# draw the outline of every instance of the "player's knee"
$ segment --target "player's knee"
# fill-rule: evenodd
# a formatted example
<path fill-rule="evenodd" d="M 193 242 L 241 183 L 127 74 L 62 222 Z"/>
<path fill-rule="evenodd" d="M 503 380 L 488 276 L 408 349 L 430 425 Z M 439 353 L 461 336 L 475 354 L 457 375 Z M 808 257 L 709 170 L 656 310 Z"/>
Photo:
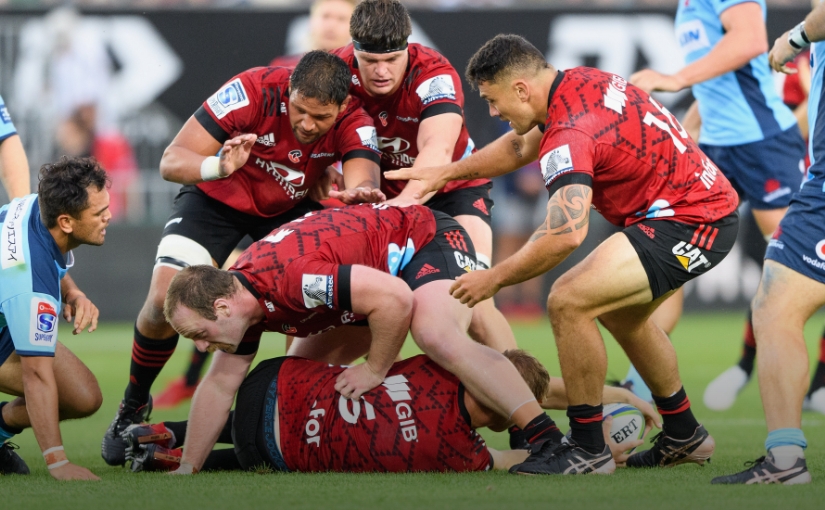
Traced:
<path fill-rule="evenodd" d="M 141 319 L 147 321 L 153 325 L 160 326 L 166 323 L 163 313 L 163 307 L 166 294 L 166 289 L 158 290 L 153 289 L 147 299 L 141 311 Z"/>
<path fill-rule="evenodd" d="M 418 330 L 414 336 L 416 343 L 422 351 L 441 365 L 446 366 L 451 366 L 455 364 L 459 361 L 461 348 L 460 344 L 464 341 L 470 341 L 469 338 L 453 338 L 442 331 L 438 331 L 434 329 Z"/>
<path fill-rule="evenodd" d="M 559 285 L 554 285 L 548 297 L 546 305 L 549 318 L 554 323 L 559 320 L 572 317 L 577 307 L 572 299 L 572 293 L 567 290 L 565 286 Z"/>
<path fill-rule="evenodd" d="M 93 415 L 102 406 L 103 400 L 103 396 L 97 381 L 92 380 L 82 384 L 78 382 L 73 395 L 72 401 L 64 405 L 62 414 L 64 418 L 83 418 Z"/>

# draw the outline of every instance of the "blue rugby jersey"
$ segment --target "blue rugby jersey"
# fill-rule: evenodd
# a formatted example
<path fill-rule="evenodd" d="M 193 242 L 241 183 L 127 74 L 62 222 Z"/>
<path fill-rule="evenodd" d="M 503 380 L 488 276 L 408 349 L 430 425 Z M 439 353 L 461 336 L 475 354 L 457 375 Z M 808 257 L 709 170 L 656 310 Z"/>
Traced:
<path fill-rule="evenodd" d="M 699 109 L 702 119 L 699 143 L 720 146 L 738 145 L 755 142 L 775 136 L 797 123 L 792 111 L 784 105 L 777 91 L 767 57 L 767 53 L 763 53 L 741 68 L 691 87 L 693 94 L 699 102 Z M 766 15 L 765 0 L 679 0 L 675 22 L 677 38 L 687 65 L 705 56 L 725 35 L 720 16 L 727 8 L 746 2 L 756 1 L 762 9 L 763 19 Z"/>
<path fill-rule="evenodd" d="M 811 164 L 808 170 L 807 178 L 802 187 L 803 191 L 816 189 L 825 194 L 825 102 L 822 97 L 825 91 L 823 87 L 823 64 L 825 64 L 825 41 L 813 43 L 810 51 L 811 63 L 811 87 L 809 95 L 808 113 L 810 137 L 808 143 L 808 148 Z"/>
<path fill-rule="evenodd" d="M 10 115 L 1 95 L 0 98 L 0 142 L 17 133 L 16 129 L 13 123 Z"/>
<path fill-rule="evenodd" d="M 0 209 L 0 350 L 7 355 L 10 351 L 9 337 L 18 356 L 53 356 L 56 348 L 58 319 L 61 307 L 60 281 L 67 272 L 67 262 L 50 233 L 41 220 L 37 194 L 32 194 L 14 200 Z M 72 259 L 70 251 L 68 261 Z"/>

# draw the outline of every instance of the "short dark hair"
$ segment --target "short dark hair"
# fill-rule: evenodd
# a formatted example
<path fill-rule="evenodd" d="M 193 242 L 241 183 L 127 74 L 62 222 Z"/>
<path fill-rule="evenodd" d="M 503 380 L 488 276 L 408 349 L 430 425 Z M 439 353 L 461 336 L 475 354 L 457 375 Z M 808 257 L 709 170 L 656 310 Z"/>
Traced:
<path fill-rule="evenodd" d="M 63 214 L 67 214 L 78 219 L 80 215 L 88 206 L 89 197 L 88 188 L 93 186 L 98 192 L 108 186 L 110 181 L 105 171 L 93 157 L 71 157 L 63 156 L 58 162 L 43 165 L 39 172 L 38 199 L 41 217 L 47 228 L 52 228 L 56 226 L 58 217 Z"/>
<path fill-rule="evenodd" d="M 187 307 L 206 319 L 214 321 L 218 319 L 214 309 L 214 300 L 221 298 L 228 298 L 236 293 L 235 278 L 230 272 L 218 269 L 209 265 L 193 265 L 185 268 L 177 273 L 170 282 L 165 299 L 163 310 L 166 320 L 170 322 L 173 312 L 181 305 Z"/>
<path fill-rule="evenodd" d="M 547 395 L 549 390 L 550 376 L 546 368 L 533 356 L 524 350 L 518 349 L 509 349 L 502 353 L 516 368 L 540 404 Z"/>
<path fill-rule="evenodd" d="M 412 31 L 412 23 L 408 12 L 404 5 L 398 0 L 365 0 L 356 6 L 350 21 L 350 34 L 352 39 L 369 47 L 390 48 L 399 48 L 405 45 Z"/>
<path fill-rule="evenodd" d="M 314 99 L 325 105 L 330 104 L 342 105 L 348 95 L 351 77 L 351 73 L 349 67 L 344 60 L 337 56 L 320 50 L 313 50 L 303 56 L 293 71 L 290 78 L 291 91 L 296 92 L 305 97 Z"/>
<path fill-rule="evenodd" d="M 500 34 L 487 42 L 473 55 L 468 63 L 464 76 L 474 89 L 482 82 L 494 82 L 502 73 L 520 70 L 531 72 L 536 72 L 549 66 L 543 54 L 533 45 L 523 37 L 511 34 Z"/>

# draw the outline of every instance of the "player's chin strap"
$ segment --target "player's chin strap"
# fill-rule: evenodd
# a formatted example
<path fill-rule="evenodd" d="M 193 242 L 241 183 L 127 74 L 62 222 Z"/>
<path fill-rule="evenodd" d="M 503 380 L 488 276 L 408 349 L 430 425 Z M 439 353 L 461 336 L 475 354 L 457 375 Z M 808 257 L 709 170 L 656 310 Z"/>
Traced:
<path fill-rule="evenodd" d="M 401 43 L 394 46 L 387 46 L 378 44 L 374 44 L 362 42 L 353 39 L 352 42 L 355 50 L 369 53 L 382 54 L 391 53 L 404 50 L 408 47 L 408 42 L 405 40 Z"/>

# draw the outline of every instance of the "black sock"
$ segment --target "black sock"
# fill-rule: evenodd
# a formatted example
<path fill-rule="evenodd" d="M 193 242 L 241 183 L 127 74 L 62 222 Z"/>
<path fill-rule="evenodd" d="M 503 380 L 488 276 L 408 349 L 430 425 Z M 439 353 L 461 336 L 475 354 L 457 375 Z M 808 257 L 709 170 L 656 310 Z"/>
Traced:
<path fill-rule="evenodd" d="M 208 456 L 202 467 L 201 471 L 216 471 L 237 470 L 241 470 L 242 468 L 233 449 L 223 449 L 219 450 L 213 450 Z"/>
<path fill-rule="evenodd" d="M 699 425 L 692 412 L 690 406 L 690 402 L 683 387 L 673 395 L 668 397 L 661 397 L 653 395 L 654 401 L 663 419 L 663 431 L 672 438 L 677 439 L 686 439 L 692 436 Z"/>
<path fill-rule="evenodd" d="M 523 430 L 517 427 L 511 427 L 510 431 L 511 435 L 511 445 L 514 441 L 514 436 L 520 437 L 521 441 L 519 448 L 526 448 L 530 445 L 540 442 L 548 440 L 558 444 L 564 437 L 555 423 L 547 414 L 543 413 L 534 418 Z"/>
<path fill-rule="evenodd" d="M 193 387 L 197 385 L 206 361 L 209 356 L 209 352 L 201 352 L 195 348 L 193 351 L 189 366 L 188 367 L 185 374 L 185 384 L 189 387 Z"/>
<path fill-rule="evenodd" d="M 600 453 L 604 450 L 605 444 L 602 428 L 603 410 L 603 405 L 593 406 L 582 404 L 583 405 L 569 406 L 567 412 L 571 429 L 571 438 L 578 446 L 591 453 Z"/>
<path fill-rule="evenodd" d="M 171 431 L 175 436 L 175 448 L 183 447 L 189 421 L 180 421 L 178 422 L 163 422 L 164 426 Z M 234 411 L 231 411 L 225 424 L 218 438 L 217 443 L 233 444 L 232 433 L 232 423 L 234 415 Z"/>
<path fill-rule="evenodd" d="M 141 404 L 148 402 L 152 385 L 165 364 L 173 354 L 178 341 L 178 334 L 162 340 L 151 339 L 141 334 L 135 325 L 131 364 L 130 368 L 130 379 L 125 394 L 125 400 L 134 400 Z"/>
<path fill-rule="evenodd" d="M 2 408 L 10 402 L 2 402 L 0 405 L 0 427 L 8 433 L 16 435 L 22 433 L 23 430 L 9 426 L 5 421 L 2 416 Z"/>
<path fill-rule="evenodd" d="M 752 316 L 752 311 L 749 309 L 747 313 L 747 320 L 743 343 L 744 342 L 742 355 L 738 364 L 740 368 L 745 371 L 748 376 L 751 376 L 754 366 L 756 351 L 755 337 L 753 333 Z"/>

